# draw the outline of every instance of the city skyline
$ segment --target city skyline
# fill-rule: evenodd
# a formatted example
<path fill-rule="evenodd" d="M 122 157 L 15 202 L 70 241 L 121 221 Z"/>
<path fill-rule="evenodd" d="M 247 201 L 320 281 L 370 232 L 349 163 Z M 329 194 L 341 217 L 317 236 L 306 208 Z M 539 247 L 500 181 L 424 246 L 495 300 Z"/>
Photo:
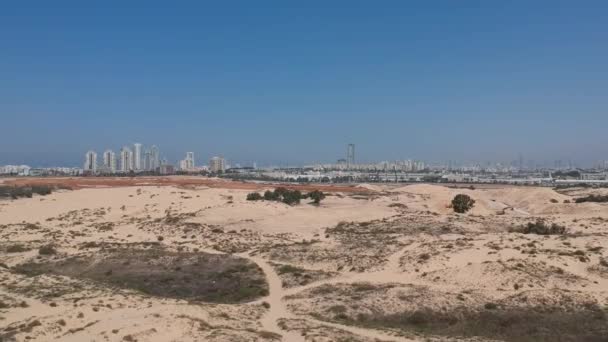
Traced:
<path fill-rule="evenodd" d="M 324 165 L 344 162 L 346 165 L 355 164 L 376 164 L 386 162 L 395 162 L 411 160 L 424 162 L 429 165 L 450 167 L 455 166 L 463 167 L 478 166 L 485 167 L 491 165 L 513 166 L 522 169 L 547 168 L 563 169 L 605 167 L 608 162 L 608 158 L 595 160 L 583 163 L 571 158 L 547 159 L 541 160 L 525 158 L 521 152 L 503 160 L 460 160 L 456 159 L 436 160 L 430 160 L 426 158 L 416 158 L 406 157 L 391 159 L 370 158 L 366 156 L 355 161 L 354 147 L 358 145 L 351 143 L 344 146 L 345 150 L 343 155 L 336 155 L 332 160 L 312 160 L 299 163 L 289 163 L 288 161 L 266 162 L 252 159 L 240 160 L 229 158 L 234 164 L 250 166 L 255 164 L 264 167 L 274 167 Z M 96 157 L 100 161 L 99 166 L 112 170 L 112 166 L 105 163 L 110 160 L 105 155 L 109 152 L 113 152 L 115 156 L 114 170 L 125 171 L 121 162 L 121 151 L 127 149 L 127 156 L 129 165 L 128 170 L 141 171 L 155 169 L 160 166 L 160 162 L 164 160 L 166 164 L 175 166 L 182 169 L 181 165 L 186 165 L 186 169 L 194 166 L 194 155 L 198 156 L 199 160 L 210 160 L 219 154 L 215 153 L 199 154 L 195 152 L 181 152 L 182 157 L 177 156 L 170 158 L 163 154 L 161 158 L 158 146 L 154 144 L 148 145 L 136 142 L 131 144 L 123 145 L 115 151 L 111 148 L 99 149 L 91 148 L 89 152 L 98 152 Z M 80 157 L 80 163 L 43 165 L 35 163 L 28 163 L 0 162 L 0 165 L 26 165 L 36 167 L 76 167 L 83 164 Z M 139 148 L 140 152 L 137 158 L 135 151 Z M 85 164 L 89 162 L 85 153 Z M 135 165 L 139 163 L 139 168 Z"/>

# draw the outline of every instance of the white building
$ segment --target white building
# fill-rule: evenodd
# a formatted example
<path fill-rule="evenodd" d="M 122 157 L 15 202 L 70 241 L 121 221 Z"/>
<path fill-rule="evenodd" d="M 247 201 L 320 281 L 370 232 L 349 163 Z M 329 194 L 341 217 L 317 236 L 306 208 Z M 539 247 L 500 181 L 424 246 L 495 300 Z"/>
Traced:
<path fill-rule="evenodd" d="M 134 144 L 133 166 L 135 170 L 142 170 L 142 144 L 138 143 Z"/>
<path fill-rule="evenodd" d="M 129 147 L 126 146 L 121 149 L 120 156 L 120 171 L 125 173 L 134 170 L 133 157 L 133 153 Z"/>
<path fill-rule="evenodd" d="M 209 164 L 209 170 L 214 173 L 224 172 L 226 167 L 225 160 L 224 158 L 215 156 L 217 157 L 211 157 Z"/>
<path fill-rule="evenodd" d="M 83 169 L 87 172 L 93 172 L 93 173 L 97 172 L 97 154 L 95 151 L 89 150 L 85 155 L 85 161 Z"/>
<path fill-rule="evenodd" d="M 180 161 L 180 169 L 184 171 L 191 171 L 195 169 L 194 153 L 192 152 L 187 152 L 186 154 L 186 158 Z"/>
<path fill-rule="evenodd" d="M 113 152 L 115 151 L 110 150 L 106 150 L 103 154 L 103 166 L 105 170 L 110 172 L 111 173 L 117 172 L 116 171 L 116 153 Z"/>

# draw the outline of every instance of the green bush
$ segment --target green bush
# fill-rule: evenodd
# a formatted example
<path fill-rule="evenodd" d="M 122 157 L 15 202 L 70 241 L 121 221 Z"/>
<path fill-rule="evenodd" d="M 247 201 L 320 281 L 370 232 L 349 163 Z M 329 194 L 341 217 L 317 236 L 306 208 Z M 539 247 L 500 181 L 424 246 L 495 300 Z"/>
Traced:
<path fill-rule="evenodd" d="M 308 193 L 308 197 L 310 197 L 313 201 L 313 203 L 318 204 L 326 197 L 324 193 L 323 192 L 318 190 L 314 190 L 314 191 Z"/>
<path fill-rule="evenodd" d="M 471 197 L 465 194 L 457 194 L 452 201 L 452 207 L 455 212 L 460 213 L 465 213 L 470 210 L 474 206 L 475 202 Z"/>
<path fill-rule="evenodd" d="M 299 204 L 301 200 L 302 196 L 301 192 L 298 190 L 292 190 L 294 191 L 286 190 L 288 191 L 283 194 L 282 199 L 283 203 L 285 203 L 289 205 L 292 205 Z"/>
<path fill-rule="evenodd" d="M 249 201 L 256 201 L 261 200 L 264 198 L 259 193 L 255 192 L 251 193 L 249 193 L 246 198 Z"/>

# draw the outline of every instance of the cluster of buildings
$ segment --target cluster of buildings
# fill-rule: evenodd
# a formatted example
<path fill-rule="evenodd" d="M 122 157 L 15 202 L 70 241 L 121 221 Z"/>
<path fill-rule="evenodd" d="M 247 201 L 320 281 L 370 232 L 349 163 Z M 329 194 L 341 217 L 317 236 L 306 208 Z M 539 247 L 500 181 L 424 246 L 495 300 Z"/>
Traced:
<path fill-rule="evenodd" d="M 85 155 L 84 172 L 97 174 L 98 173 L 107 174 L 137 172 L 159 172 L 161 167 L 168 163 L 160 158 L 160 153 L 157 146 L 153 145 L 148 149 L 144 150 L 143 145 L 139 143 L 135 143 L 132 147 L 128 146 L 123 146 L 117 155 L 112 149 L 105 150 L 99 159 L 97 152 L 92 150 L 88 151 Z"/>
<path fill-rule="evenodd" d="M 37 168 L 33 168 L 27 165 L 6 165 L 4 166 L 0 166 L 0 175 L 7 176 L 77 176 L 82 175 L 83 171 L 81 168 L 65 167 L 57 167 Z"/>
<path fill-rule="evenodd" d="M 133 146 L 123 146 L 117 155 L 113 150 L 109 149 L 103 152 L 101 158 L 99 158 L 97 152 L 93 150 L 89 150 L 85 155 L 85 160 L 83 170 L 85 174 L 104 174 L 127 173 L 141 173 L 172 174 L 178 171 L 192 173 L 208 171 L 215 173 L 220 173 L 226 171 L 226 164 L 224 158 L 220 157 L 212 157 L 208 167 L 204 166 L 197 167 L 195 163 L 194 152 L 187 152 L 185 158 L 178 163 L 178 170 L 165 159 L 161 159 L 159 148 L 155 145 L 145 149 L 141 143 L 134 143 Z"/>

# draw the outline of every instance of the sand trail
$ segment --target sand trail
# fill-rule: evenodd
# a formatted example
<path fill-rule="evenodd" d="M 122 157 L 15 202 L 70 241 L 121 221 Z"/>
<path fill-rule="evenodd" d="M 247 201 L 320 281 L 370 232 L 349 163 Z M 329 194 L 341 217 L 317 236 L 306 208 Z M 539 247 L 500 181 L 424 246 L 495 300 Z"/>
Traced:
<path fill-rule="evenodd" d="M 271 305 L 269 311 L 261 320 L 262 327 L 266 330 L 277 333 L 282 335 L 285 342 L 292 342 L 305 341 L 304 337 L 298 333 L 282 331 L 276 322 L 282 318 L 294 318 L 303 319 L 318 324 L 343 330 L 361 336 L 377 340 L 403 342 L 412 342 L 413 340 L 400 337 L 396 337 L 386 333 L 371 329 L 360 328 L 322 321 L 307 317 L 299 317 L 289 312 L 284 304 L 283 299 L 288 291 L 283 290 L 281 280 L 272 266 L 268 264 L 266 260 L 243 253 L 239 255 L 257 263 L 267 276 L 267 280 L 269 284 L 269 295 L 263 299 Z M 299 287 L 288 292 L 300 292 L 305 288 L 318 286 L 322 283 L 336 283 L 340 281 L 339 279 L 332 279 L 325 282 L 320 282 L 314 283 L 309 286 Z"/>

